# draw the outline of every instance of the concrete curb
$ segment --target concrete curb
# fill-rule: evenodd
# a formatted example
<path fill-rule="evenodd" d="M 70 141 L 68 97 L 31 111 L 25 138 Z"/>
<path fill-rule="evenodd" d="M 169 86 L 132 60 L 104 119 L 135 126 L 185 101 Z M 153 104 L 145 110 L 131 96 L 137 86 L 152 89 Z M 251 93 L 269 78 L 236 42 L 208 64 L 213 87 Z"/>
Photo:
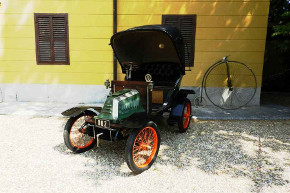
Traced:
<path fill-rule="evenodd" d="M 254 106 L 244 107 L 240 109 L 236 110 L 224 110 L 211 106 L 203 108 L 192 107 L 193 119 L 198 120 L 290 120 L 290 107 L 274 105 L 266 105 L 262 106 Z M 0 115 L 10 115 L 33 116 L 51 116 L 62 117 L 61 113 L 66 110 L 73 107 L 78 106 L 101 106 L 104 104 L 70 104 L 52 103 L 30 102 L 2 102 L 0 105 Z"/>
<path fill-rule="evenodd" d="M 193 114 L 195 114 L 194 118 L 198 120 L 289 120 L 290 118 L 290 109 L 289 107 L 274 105 L 265 105 L 263 106 L 250 106 L 235 110 L 225 110 L 213 107 L 201 108 L 197 108 L 193 107 Z"/>

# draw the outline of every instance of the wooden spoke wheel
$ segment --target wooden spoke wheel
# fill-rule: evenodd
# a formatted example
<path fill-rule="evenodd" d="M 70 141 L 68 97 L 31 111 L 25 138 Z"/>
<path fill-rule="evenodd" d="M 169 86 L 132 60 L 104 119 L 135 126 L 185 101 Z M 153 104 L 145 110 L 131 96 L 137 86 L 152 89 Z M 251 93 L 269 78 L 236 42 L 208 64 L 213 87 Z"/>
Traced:
<path fill-rule="evenodd" d="M 134 129 L 130 135 L 127 141 L 125 153 L 126 155 L 126 161 L 128 165 L 128 166 L 133 172 L 137 174 L 149 169 L 154 162 L 158 154 L 159 149 L 160 145 L 160 134 L 155 123 L 152 122 L 147 123 L 143 128 L 138 129 Z"/>
<path fill-rule="evenodd" d="M 188 128 L 190 124 L 191 118 L 191 102 L 186 98 L 184 102 L 183 108 L 183 112 L 181 117 L 179 118 L 178 123 L 179 131 L 181 132 L 185 132 Z"/>
<path fill-rule="evenodd" d="M 84 152 L 92 148 L 96 143 L 96 141 L 93 136 L 88 135 L 88 123 L 84 120 L 87 118 L 91 118 L 95 115 L 92 113 L 84 113 L 86 114 L 81 114 L 75 117 L 71 117 L 66 124 L 64 130 L 64 141 L 66 145 L 69 149 L 75 153 L 79 153 Z"/>

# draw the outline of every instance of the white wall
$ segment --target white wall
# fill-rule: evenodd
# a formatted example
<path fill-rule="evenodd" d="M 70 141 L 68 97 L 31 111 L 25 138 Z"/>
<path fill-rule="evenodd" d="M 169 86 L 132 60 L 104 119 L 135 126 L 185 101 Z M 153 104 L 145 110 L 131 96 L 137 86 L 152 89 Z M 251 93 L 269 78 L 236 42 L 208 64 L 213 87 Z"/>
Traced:
<path fill-rule="evenodd" d="M 50 84 L 0 84 L 0 102 L 12 102 L 16 101 L 25 102 L 29 101 L 34 102 L 50 102 L 71 103 L 95 103 L 104 102 L 109 91 L 102 85 L 78 85 Z"/>

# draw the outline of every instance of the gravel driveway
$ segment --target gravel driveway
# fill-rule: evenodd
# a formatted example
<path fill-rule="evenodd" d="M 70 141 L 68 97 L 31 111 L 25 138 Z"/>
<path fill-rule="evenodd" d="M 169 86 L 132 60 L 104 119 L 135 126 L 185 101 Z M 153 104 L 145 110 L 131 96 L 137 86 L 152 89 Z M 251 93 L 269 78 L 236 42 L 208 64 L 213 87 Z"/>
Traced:
<path fill-rule="evenodd" d="M 133 175 L 127 167 L 124 158 L 125 141 L 120 141 L 113 143 L 105 141 L 101 141 L 100 147 L 81 154 L 71 154 L 64 145 L 62 135 L 63 129 L 66 119 L 58 117 L 37 117 L 0 115 L 1 144 L 0 149 L 0 192 L 63 192 L 168 192 L 226 192 L 230 193 L 237 192 L 274 192 L 281 193 L 290 191 L 290 121 L 202 121 L 191 124 L 191 128 L 187 133 L 179 134 L 174 127 L 168 127 L 163 119 L 156 120 L 160 127 L 162 140 L 161 147 L 158 158 L 151 169 L 139 175 Z"/>

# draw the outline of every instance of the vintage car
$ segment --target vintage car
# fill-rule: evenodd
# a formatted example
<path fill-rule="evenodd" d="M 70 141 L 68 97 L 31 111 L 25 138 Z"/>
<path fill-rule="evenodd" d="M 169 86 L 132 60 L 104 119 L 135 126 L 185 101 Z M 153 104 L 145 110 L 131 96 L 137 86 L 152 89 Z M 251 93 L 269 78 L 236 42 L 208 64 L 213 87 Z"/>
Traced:
<path fill-rule="evenodd" d="M 132 28 L 115 34 L 111 38 L 110 44 L 121 66 L 122 73 L 126 74 L 124 81 L 105 81 L 105 87 L 111 89 L 109 94 L 102 108 L 85 106 L 75 107 L 67 110 L 61 114 L 70 117 L 64 128 L 64 141 L 67 147 L 72 151 L 76 153 L 84 152 L 92 148 L 95 144 L 99 144 L 99 139 L 114 141 L 121 139 L 127 139 L 125 150 L 125 159 L 129 168 L 135 173 L 140 173 L 150 168 L 157 156 L 160 145 L 160 134 L 157 126 L 152 120 L 152 116 L 169 112 L 168 124 L 172 125 L 176 124 L 180 132 L 184 132 L 188 129 L 191 119 L 191 103 L 187 96 L 189 94 L 194 94 L 193 90 L 180 89 L 181 80 L 185 72 L 185 52 L 186 48 L 181 35 L 178 29 L 174 27 L 163 25 L 152 25 Z"/>

